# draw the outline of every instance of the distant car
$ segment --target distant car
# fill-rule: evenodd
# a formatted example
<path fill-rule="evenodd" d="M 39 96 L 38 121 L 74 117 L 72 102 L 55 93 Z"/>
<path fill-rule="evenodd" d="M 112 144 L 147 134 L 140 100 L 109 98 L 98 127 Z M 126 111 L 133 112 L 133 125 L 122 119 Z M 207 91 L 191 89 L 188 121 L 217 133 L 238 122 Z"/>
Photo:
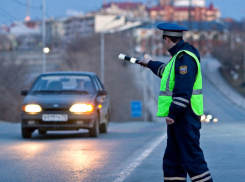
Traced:
<path fill-rule="evenodd" d="M 90 137 L 98 137 L 99 133 L 107 133 L 107 128 L 110 117 L 110 107 L 108 94 L 100 80 L 96 74 L 91 72 L 55 72 L 51 73 L 46 73 L 42 74 L 37 78 L 29 91 L 25 90 L 20 94 L 26 96 L 23 103 L 21 114 L 21 129 L 23 138 L 31 138 L 33 132 L 37 129 L 40 134 L 46 134 L 47 131 L 52 130 L 71 130 L 88 129 Z"/>

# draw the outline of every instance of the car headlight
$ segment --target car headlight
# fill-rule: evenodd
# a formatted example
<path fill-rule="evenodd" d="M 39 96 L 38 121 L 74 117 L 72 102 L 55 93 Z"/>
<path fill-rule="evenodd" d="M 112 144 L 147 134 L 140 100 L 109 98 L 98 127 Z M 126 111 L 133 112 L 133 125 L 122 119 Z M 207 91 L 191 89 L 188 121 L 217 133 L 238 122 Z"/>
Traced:
<path fill-rule="evenodd" d="M 42 110 L 41 106 L 40 106 L 36 104 L 29 104 L 25 106 L 24 105 L 23 109 L 25 112 L 32 113 L 37 113 L 42 111 Z"/>
<path fill-rule="evenodd" d="M 76 104 L 72 105 L 70 109 L 69 108 L 70 112 L 80 113 L 83 112 L 89 112 L 93 111 L 93 106 L 90 104 Z"/>

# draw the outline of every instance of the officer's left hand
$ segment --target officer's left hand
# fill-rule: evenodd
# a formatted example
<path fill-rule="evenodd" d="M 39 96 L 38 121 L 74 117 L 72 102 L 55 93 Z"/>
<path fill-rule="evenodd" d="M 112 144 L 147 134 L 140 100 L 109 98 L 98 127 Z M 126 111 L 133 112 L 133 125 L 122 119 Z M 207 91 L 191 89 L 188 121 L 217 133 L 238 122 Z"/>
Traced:
<path fill-rule="evenodd" d="M 173 124 L 175 121 L 169 117 L 166 117 L 166 123 L 169 125 Z"/>

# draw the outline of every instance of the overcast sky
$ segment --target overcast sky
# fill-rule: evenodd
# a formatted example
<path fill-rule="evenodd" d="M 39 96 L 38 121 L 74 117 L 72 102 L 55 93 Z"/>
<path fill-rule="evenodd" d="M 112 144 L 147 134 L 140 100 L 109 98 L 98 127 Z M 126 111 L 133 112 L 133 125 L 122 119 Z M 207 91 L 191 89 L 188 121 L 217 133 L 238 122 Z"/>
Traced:
<path fill-rule="evenodd" d="M 46 0 L 46 4 L 47 14 L 48 17 L 60 17 L 77 14 L 90 11 L 96 10 L 100 8 L 104 0 Z M 0 0 L 0 24 L 9 24 L 15 20 L 21 21 L 25 19 L 26 13 L 26 7 L 24 6 L 27 0 Z M 239 21 L 245 17 L 245 0 L 206 0 L 207 7 L 213 1 L 214 6 L 220 9 L 222 18 L 230 17 Z M 33 19 L 41 19 L 41 4 L 42 0 L 31 0 L 31 6 L 33 6 L 30 11 L 31 17 Z M 125 1 L 140 2 L 144 3 L 148 0 L 113 0 L 119 2 Z M 150 0 L 153 2 L 157 2 L 157 0 Z M 108 3 L 112 0 L 107 0 Z"/>

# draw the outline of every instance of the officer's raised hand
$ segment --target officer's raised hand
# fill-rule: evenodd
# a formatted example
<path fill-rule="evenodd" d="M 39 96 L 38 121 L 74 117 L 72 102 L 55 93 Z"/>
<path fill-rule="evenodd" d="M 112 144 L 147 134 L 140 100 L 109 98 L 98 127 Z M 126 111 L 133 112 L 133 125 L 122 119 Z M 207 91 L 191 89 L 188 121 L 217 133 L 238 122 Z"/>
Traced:
<path fill-rule="evenodd" d="M 148 62 L 149 64 L 150 59 L 144 58 L 144 59 L 139 61 L 138 63 L 141 64 L 142 67 L 147 68 Z"/>
<path fill-rule="evenodd" d="M 169 125 L 173 124 L 175 121 L 169 117 L 166 117 L 166 123 Z"/>

